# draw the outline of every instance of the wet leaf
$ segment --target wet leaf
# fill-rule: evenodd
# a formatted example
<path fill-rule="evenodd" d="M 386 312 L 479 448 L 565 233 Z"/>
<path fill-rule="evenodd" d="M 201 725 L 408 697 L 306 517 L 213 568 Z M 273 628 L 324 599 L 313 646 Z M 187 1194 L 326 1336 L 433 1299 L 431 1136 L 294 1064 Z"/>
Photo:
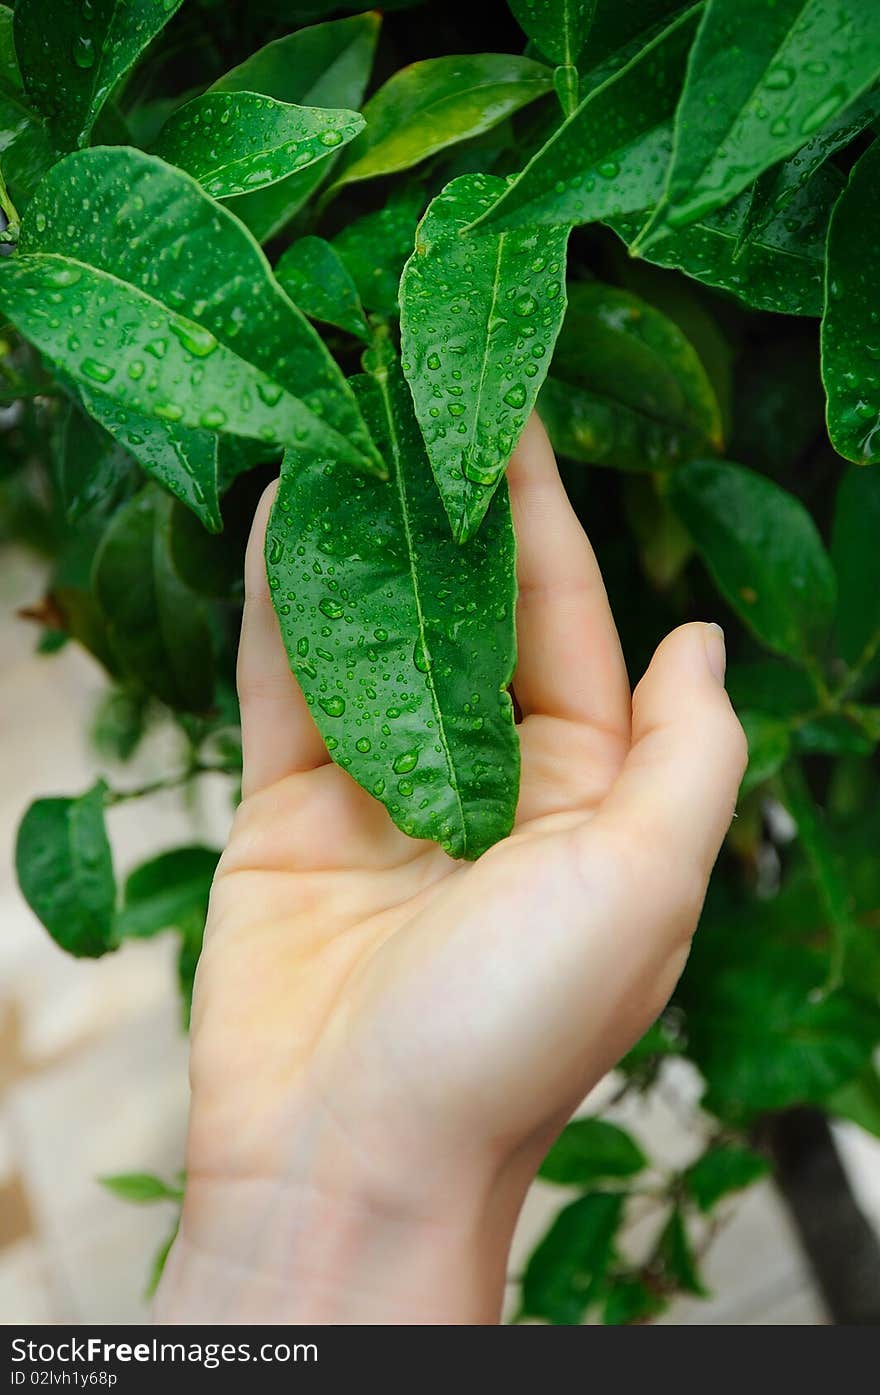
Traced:
<path fill-rule="evenodd" d="M 836 584 L 833 569 L 814 522 L 800 501 L 771 481 L 739 465 L 721 461 L 695 461 L 668 474 L 668 498 L 685 525 L 722 595 L 764 644 L 805 663 L 822 654 L 835 610 Z"/>
<path fill-rule="evenodd" d="M 530 59 L 513 55 L 488 53 L 443 57 L 414 63 L 393 75 L 364 107 L 366 129 L 345 157 L 332 188 L 335 192 L 353 181 L 373 178 L 409 168 L 445 148 L 488 131 L 520 108 L 553 90 L 552 70 Z"/>
<path fill-rule="evenodd" d="M 418 229 L 416 245 L 401 278 L 401 353 L 431 465 L 456 540 L 465 542 L 478 528 L 537 397 L 565 311 L 565 261 L 568 229 L 467 233 L 463 230 L 495 199 L 504 182 L 497 177 L 477 174 L 457 178 L 432 202 Z"/>
<path fill-rule="evenodd" d="M 710 382 L 694 348 L 671 320 L 631 293 L 595 282 L 581 282 L 569 287 L 569 306 L 553 359 L 552 372 L 539 397 L 539 412 L 558 453 L 576 461 L 640 470 L 665 469 L 721 445 L 720 409 Z"/>
<path fill-rule="evenodd" d="M 379 12 L 374 11 L 345 19 L 335 20 L 295 31 L 265 46 L 214 83 L 211 92 L 256 92 L 282 102 L 312 107 L 359 109 L 370 75 L 381 23 Z M 278 233 L 311 196 L 336 159 L 331 150 L 330 160 L 288 176 L 278 184 L 239 197 L 230 207 L 262 243 Z"/>
<path fill-rule="evenodd" d="M 133 470 L 132 458 L 105 430 L 72 403 L 67 409 L 60 431 L 57 456 L 57 479 L 66 520 L 73 524 L 97 506 L 104 505 L 114 498 L 118 498 Z"/>
<path fill-rule="evenodd" d="M 589 32 L 597 0 L 508 0 L 509 6 L 521 28 L 549 61 L 560 65 L 576 65 Z"/>
<path fill-rule="evenodd" d="M 830 167 L 819 170 L 808 187 L 798 193 L 784 211 L 744 246 L 741 256 L 735 255 L 748 206 L 748 194 L 710 216 L 639 251 L 650 262 L 682 271 L 702 283 L 731 292 L 751 307 L 787 314 L 819 316 L 822 312 L 825 278 L 825 249 L 830 213 L 843 185 L 840 174 Z M 639 233 L 637 219 L 610 219 L 609 223 L 632 251 Z"/>
<path fill-rule="evenodd" d="M 115 514 L 101 541 L 93 566 L 93 589 L 104 618 L 115 655 L 126 674 L 173 709 L 203 712 L 211 705 L 214 683 L 211 637 L 204 605 L 177 575 L 170 549 L 169 530 L 173 500 L 149 486 Z"/>
<path fill-rule="evenodd" d="M 299 240 L 286 250 L 274 268 L 276 279 L 299 309 L 311 318 L 340 328 L 368 342 L 370 332 L 354 280 L 334 245 L 319 237 L 309 236 Z"/>
<path fill-rule="evenodd" d="M 589 93 L 575 111 L 542 147 L 481 220 L 481 227 L 498 229 L 538 224 L 555 225 L 574 224 L 610 218 L 648 207 L 659 197 L 671 148 L 672 122 L 688 51 L 696 27 L 696 13 L 692 10 L 672 23 L 620 71 Z"/>
<path fill-rule="evenodd" d="M 388 317 L 398 314 L 398 289 L 404 264 L 414 248 L 417 223 L 425 202 L 425 195 L 419 187 L 406 186 L 393 194 L 384 208 L 355 220 L 342 230 L 332 244 L 352 277 L 363 305 L 369 310 Z"/>
<path fill-rule="evenodd" d="M 663 198 L 640 241 L 640 247 L 703 218 L 732 200 L 768 167 L 792 153 L 873 83 L 880 72 L 880 27 L 872 7 L 856 0 L 707 0 L 688 66 L 687 78 L 676 116 L 675 147 Z"/>
<path fill-rule="evenodd" d="M 13 42 L 13 12 L 7 6 L 0 6 L 0 160 L 5 181 L 22 208 L 44 173 L 57 158 L 43 120 L 31 106 L 25 93 Z"/>
<path fill-rule="evenodd" d="M 827 419 L 831 443 L 840 455 L 859 464 L 880 463 L 880 339 L 877 322 L 877 287 L 880 276 L 880 251 L 875 233 L 880 212 L 880 141 L 875 141 L 853 167 L 849 181 L 832 215 L 828 235 L 828 266 L 826 302 L 821 335 L 823 380 L 828 398 Z"/>
<path fill-rule="evenodd" d="M 18 830 L 16 856 L 18 881 L 25 899 L 53 938 L 66 951 L 76 956 L 99 957 L 117 946 L 114 924 L 116 891 L 110 847 L 105 827 L 104 810 L 106 787 L 101 780 L 91 790 L 76 798 L 37 799 L 28 809 Z"/>
<path fill-rule="evenodd" d="M 215 198 L 229 198 L 271 185 L 324 159 L 354 138 L 364 127 L 364 118 L 354 111 L 307 107 L 283 103 L 255 92 L 209 92 L 178 109 L 164 126 L 155 150 L 162 158 L 191 174 Z"/>
<path fill-rule="evenodd" d="M 62 151 L 85 145 L 103 106 L 121 78 L 176 11 L 183 0 L 88 0 L 88 4 L 58 4 L 47 17 L 45 0 L 19 0 L 15 7 L 14 37 L 25 88 L 38 111 L 45 117 L 54 141 Z"/>
<path fill-rule="evenodd" d="M 266 438 L 333 453 L 356 468 L 381 468 L 348 386 L 319 337 L 275 283 L 264 257 L 239 221 L 214 201 L 188 176 L 152 156 L 128 148 L 81 151 L 56 165 L 41 185 L 23 220 L 18 256 L 0 263 L 0 306 L 23 333 L 76 380 L 115 399 L 127 410 L 185 427 Z M 88 204 L 90 216 L 71 223 L 72 209 Z"/>
<path fill-rule="evenodd" d="M 634 1175 L 647 1166 L 647 1160 L 641 1149 L 626 1131 L 611 1122 L 595 1118 L 574 1119 L 563 1131 L 546 1156 L 538 1174 L 543 1180 L 563 1185 L 584 1185 L 600 1178 L 623 1177 Z"/>
<path fill-rule="evenodd" d="M 747 737 L 749 761 L 741 786 L 741 793 L 745 794 L 771 778 L 779 771 L 791 753 L 791 727 L 785 719 L 767 713 L 742 710 L 737 713 Z"/>
<path fill-rule="evenodd" d="M 529 1259 L 522 1283 L 522 1303 L 525 1314 L 558 1325 L 573 1325 L 581 1323 L 588 1306 L 600 1296 L 603 1281 L 611 1260 L 614 1242 L 622 1220 L 625 1197 L 618 1193 L 592 1192 L 580 1198 L 562 1210 Z"/>
<path fill-rule="evenodd" d="M 267 534 L 267 568 L 289 661 L 334 760 L 385 806 L 404 833 L 440 842 L 453 856 L 473 859 L 509 832 L 517 803 L 518 745 L 507 688 L 514 665 L 514 543 L 507 498 L 503 486 L 479 535 L 463 548 L 452 540 L 425 455 L 405 381 L 395 368 L 385 380 L 357 379 L 358 393 L 393 474 L 388 483 L 350 476 L 334 461 L 307 461 L 291 452 L 285 463 Z"/>

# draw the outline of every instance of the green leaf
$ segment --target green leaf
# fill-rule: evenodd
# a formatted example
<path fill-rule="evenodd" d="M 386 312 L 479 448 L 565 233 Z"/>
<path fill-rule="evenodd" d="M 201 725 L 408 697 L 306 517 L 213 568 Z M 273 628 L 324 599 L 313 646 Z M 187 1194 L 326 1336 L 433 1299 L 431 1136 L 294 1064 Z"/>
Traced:
<path fill-rule="evenodd" d="M 209 531 L 217 533 L 222 527 L 219 504 L 218 479 L 218 437 L 211 432 L 184 427 L 162 420 L 141 416 L 110 397 L 87 388 L 80 388 L 80 395 L 87 412 L 146 471 L 192 511 Z"/>
<path fill-rule="evenodd" d="M 536 399 L 565 311 L 565 260 L 568 229 L 522 230 L 512 233 L 467 234 L 465 230 L 481 210 L 490 205 L 505 182 L 495 176 L 475 174 L 456 178 L 431 204 L 418 229 L 416 245 L 401 278 L 401 354 L 431 466 L 457 542 L 465 542 L 479 526 Z"/>
<path fill-rule="evenodd" d="M 192 175 L 216 199 L 248 193 L 275 183 L 326 158 L 356 136 L 364 128 L 364 118 L 352 111 L 290 105 L 253 92 L 208 92 L 174 112 L 160 134 L 155 153 Z"/>
<path fill-rule="evenodd" d="M 511 830 L 517 798 L 518 745 L 507 688 L 514 665 L 514 542 L 506 493 L 502 488 L 479 535 L 463 548 L 453 543 L 424 452 L 405 382 L 396 368 L 385 381 L 358 380 L 358 394 L 392 470 L 390 482 L 358 482 L 334 461 L 307 461 L 292 452 L 286 458 L 267 534 L 267 568 L 289 661 L 334 759 L 387 807 L 394 821 L 409 835 L 437 840 L 455 857 L 474 858 Z"/>
<path fill-rule="evenodd" d="M 23 220 L 18 254 L 0 263 L 0 306 L 23 333 L 76 380 L 111 397 L 131 411 L 183 426 L 288 442 L 336 455 L 354 467 L 380 468 L 349 387 L 319 337 L 275 283 L 264 257 L 239 221 L 214 201 L 188 176 L 152 156 L 129 149 L 105 148 L 78 152 L 54 167 L 41 185 Z"/>
<path fill-rule="evenodd" d="M 867 126 L 880 117 L 880 90 L 873 90 L 864 94 L 821 128 L 815 136 L 786 160 L 759 176 L 751 191 L 749 208 L 740 233 L 740 245 L 749 240 L 786 209 L 796 195 L 834 152 L 846 145 Z"/>
<path fill-rule="evenodd" d="M 662 1312 L 666 1306 L 666 1301 L 652 1290 L 638 1275 L 620 1275 L 610 1281 L 604 1306 L 602 1320 L 604 1325 L 630 1325 L 646 1321 Z"/>
<path fill-rule="evenodd" d="M 404 264 L 414 248 L 417 223 L 424 204 L 424 194 L 419 187 L 405 186 L 393 194 L 384 208 L 355 220 L 342 230 L 335 239 L 333 245 L 352 278 L 362 303 L 368 310 L 390 317 L 398 314 L 398 288 Z"/>
<path fill-rule="evenodd" d="M 871 659 L 880 642 L 880 473 L 865 469 L 851 469 L 844 476 L 836 493 L 831 544 L 831 555 L 837 577 L 838 595 L 836 630 L 839 653 L 851 667 Z"/>
<path fill-rule="evenodd" d="M 181 1201 L 183 1194 L 182 1188 L 170 1185 L 157 1176 L 147 1173 L 131 1173 L 105 1176 L 98 1179 L 104 1188 L 121 1199 L 131 1203 L 145 1204 L 161 1201 Z"/>
<path fill-rule="evenodd" d="M 800 191 L 784 211 L 747 243 L 740 256 L 735 255 L 748 207 L 748 195 L 743 195 L 730 205 L 644 249 L 640 247 L 638 253 L 657 265 L 679 270 L 701 282 L 732 293 L 749 306 L 791 315 L 821 315 L 824 295 L 825 247 L 831 210 L 840 193 L 841 175 L 829 166 L 817 172 L 808 188 Z M 609 223 L 633 252 L 638 233 L 639 219 L 609 219 Z"/>
<path fill-rule="evenodd" d="M 57 469 L 58 485 L 65 516 L 69 523 L 75 523 L 97 507 L 105 507 L 122 494 L 133 472 L 132 459 L 101 426 L 78 408 L 74 403 L 67 410 L 61 426 L 58 446 Z"/>
<path fill-rule="evenodd" d="M 337 250 L 328 242 L 318 236 L 309 236 L 299 240 L 286 250 L 275 267 L 276 279 L 294 303 L 310 318 L 335 326 L 369 342 L 370 332 L 354 280 Z"/>
<path fill-rule="evenodd" d="M 807 664 L 821 653 L 834 615 L 836 589 L 834 572 L 814 522 L 800 501 L 771 481 L 743 467 L 721 461 L 698 461 L 679 468 L 668 476 L 668 498 L 689 532 L 720 593 L 765 645 Z"/>
<path fill-rule="evenodd" d="M 119 934 L 124 937 L 146 938 L 170 928 L 186 929 L 196 921 L 200 931 L 207 915 L 208 898 L 220 854 L 218 850 L 196 845 L 173 849 L 143 863 L 130 874 L 124 887 L 122 908 L 117 921 Z"/>
<path fill-rule="evenodd" d="M 416 62 L 394 74 L 367 103 L 363 113 L 367 128 L 344 158 L 331 192 L 336 192 L 348 183 L 388 174 L 411 167 L 439 151 L 491 129 L 520 108 L 553 90 L 553 74 L 549 68 L 528 58 L 505 54 L 485 53 L 443 57 Z"/>
<path fill-rule="evenodd" d="M 659 196 L 671 145 L 671 124 L 689 47 L 696 25 L 695 8 L 676 20 L 618 72 L 589 93 L 481 219 L 481 226 L 497 229 L 540 224 L 569 225 L 614 217 L 649 207 Z"/>
<path fill-rule="evenodd" d="M 737 364 L 732 412 L 733 426 L 729 447 L 732 458 L 747 460 L 753 468 L 777 478 L 802 460 L 813 443 L 823 435 L 825 399 L 820 377 L 816 338 L 811 326 L 796 325 L 792 334 L 768 336 L 764 342 L 751 343 Z"/>
<path fill-rule="evenodd" d="M 0 162 L 4 179 L 22 208 L 43 174 L 57 158 L 42 120 L 30 106 L 26 97 L 13 42 L 13 12 L 5 6 L 0 6 Z"/>
<path fill-rule="evenodd" d="M 178 1234 L 180 1222 L 178 1217 L 169 1234 L 159 1247 L 154 1255 L 146 1287 L 143 1294 L 145 1300 L 151 1300 L 155 1295 L 162 1277 L 170 1253 Z"/>
<path fill-rule="evenodd" d="M 93 589 L 107 625 L 113 650 L 124 670 L 163 702 L 176 709 L 200 712 L 209 708 L 213 694 L 213 667 L 211 638 L 204 607 L 177 575 L 170 552 L 169 535 L 172 500 L 149 486 L 123 507 L 112 520 L 102 540 L 93 565 Z"/>
<path fill-rule="evenodd" d="M 787 759 L 791 749 L 791 732 L 788 722 L 781 718 L 760 712 L 740 711 L 738 715 L 747 737 L 749 757 L 748 766 L 741 785 L 741 793 L 747 793 L 775 775 Z"/>
<path fill-rule="evenodd" d="M 837 453 L 859 464 L 880 463 L 880 401 L 878 394 L 880 347 L 876 319 L 877 284 L 880 277 L 880 253 L 874 233 L 880 218 L 880 141 L 875 141 L 852 168 L 848 183 L 832 215 L 828 233 L 826 301 L 821 333 L 822 375 L 828 399 L 827 418 L 830 439 Z"/>
<path fill-rule="evenodd" d="M 149 703 L 143 694 L 124 688 L 109 688 L 100 700 L 89 730 L 90 741 L 99 755 L 106 760 L 126 762 L 135 754 L 146 733 L 150 718 Z"/>
<path fill-rule="evenodd" d="M 676 117 L 675 145 L 663 199 L 642 236 L 644 244 L 701 219 L 732 200 L 764 170 L 791 153 L 866 89 L 880 73 L 880 33 L 872 7 L 850 0 L 835 5 L 828 0 L 707 0 L 688 66 L 687 77 Z"/>
<path fill-rule="evenodd" d="M 702 1212 L 710 1212 L 719 1200 L 733 1192 L 745 1189 L 770 1171 L 769 1163 L 764 1157 L 744 1145 L 731 1143 L 711 1145 L 684 1173 L 683 1180 L 688 1193 Z"/>
<path fill-rule="evenodd" d="M 612 1256 L 614 1242 L 621 1223 L 625 1198 L 619 1193 L 592 1192 L 582 1197 L 563 1209 L 529 1259 L 522 1282 L 522 1306 L 527 1315 L 557 1325 L 575 1325 L 581 1322 L 590 1303 L 598 1297 Z"/>
<path fill-rule="evenodd" d="M 880 1075 L 872 1063 L 860 1076 L 842 1086 L 832 1094 L 826 1102 L 826 1107 L 831 1114 L 857 1124 L 867 1132 L 880 1138 Z"/>
<path fill-rule="evenodd" d="M 554 358 L 552 372 L 539 397 L 539 412 L 557 451 L 571 460 L 638 470 L 664 469 L 722 445 L 720 411 L 715 394 L 696 351 L 674 323 L 634 294 L 595 282 L 581 282 L 569 287 L 569 306 Z"/>
<path fill-rule="evenodd" d="M 733 662 L 727 667 L 726 688 L 735 709 L 749 709 L 787 719 L 814 709 L 818 705 L 819 696 L 811 677 L 801 669 L 774 659 L 762 659 L 749 662 Z"/>
<path fill-rule="evenodd" d="M 667 1279 L 673 1281 L 677 1290 L 699 1297 L 708 1297 L 708 1292 L 699 1275 L 695 1258 L 681 1210 L 676 1206 L 672 1211 L 659 1239 L 654 1261 L 660 1265 Z"/>
<path fill-rule="evenodd" d="M 639 1173 L 647 1164 L 647 1159 L 640 1148 L 625 1130 L 607 1121 L 594 1118 L 575 1119 L 566 1127 L 546 1156 L 538 1174 L 543 1180 L 564 1185 L 586 1185 L 600 1178 L 625 1177 Z"/>
<path fill-rule="evenodd" d="M 861 724 L 856 710 L 851 713 L 831 713 L 798 722 L 792 732 L 792 744 L 795 751 L 808 754 L 816 753 L 833 755 L 852 754 L 865 756 L 871 754 L 878 739 L 877 734 L 865 730 Z"/>
<path fill-rule="evenodd" d="M 81 797 L 40 799 L 30 805 L 19 828 L 16 849 L 16 867 L 19 884 L 26 901 L 58 944 L 77 957 L 98 957 L 117 947 L 114 920 L 116 893 L 111 851 L 107 836 L 104 817 L 105 785 L 101 780 Z"/>
<path fill-rule="evenodd" d="M 597 0 L 593 21 L 588 37 L 587 47 L 581 63 L 581 71 L 586 75 L 600 64 L 605 64 L 631 45 L 641 47 L 648 38 L 670 20 L 673 15 L 689 7 L 690 0 Z"/>
<path fill-rule="evenodd" d="M 508 0 L 509 6 L 520 27 L 546 58 L 556 64 L 569 66 L 576 65 L 588 35 L 596 6 L 596 0 Z"/>
<path fill-rule="evenodd" d="M 370 75 L 381 23 L 380 14 L 375 11 L 302 29 L 270 43 L 214 83 L 211 92 L 256 92 L 283 102 L 313 107 L 359 109 Z M 291 175 L 278 184 L 243 196 L 231 204 L 234 211 L 261 243 L 276 235 L 307 201 L 330 168 L 326 162 Z"/>
<path fill-rule="evenodd" d="M 15 7 L 14 37 L 25 87 L 36 108 L 44 115 L 58 149 L 69 150 L 86 144 L 102 107 L 122 77 L 177 10 L 183 0 L 89 0 L 88 5 L 61 4 L 53 6 L 51 16 L 47 16 L 45 0 L 19 0 Z"/>

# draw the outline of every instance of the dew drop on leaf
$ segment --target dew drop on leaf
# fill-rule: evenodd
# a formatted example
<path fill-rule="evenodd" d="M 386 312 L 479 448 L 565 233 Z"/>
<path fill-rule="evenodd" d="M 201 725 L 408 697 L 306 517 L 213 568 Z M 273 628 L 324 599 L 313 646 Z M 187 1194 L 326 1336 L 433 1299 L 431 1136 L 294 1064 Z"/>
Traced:
<path fill-rule="evenodd" d="M 344 714 L 346 705 L 343 698 L 336 696 L 319 699 L 320 706 L 327 715 L 334 718 L 340 717 Z"/>

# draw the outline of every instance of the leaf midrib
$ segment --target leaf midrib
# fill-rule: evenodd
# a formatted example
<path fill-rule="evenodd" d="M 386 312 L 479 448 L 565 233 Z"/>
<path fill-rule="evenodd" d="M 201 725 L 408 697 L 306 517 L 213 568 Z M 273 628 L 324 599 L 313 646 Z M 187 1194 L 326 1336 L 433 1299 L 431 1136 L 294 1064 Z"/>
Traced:
<path fill-rule="evenodd" d="M 213 179 L 220 175 L 254 163 L 292 147 L 303 146 L 318 139 L 317 133 L 311 135 L 291 137 L 280 140 L 275 144 L 265 146 L 258 152 L 252 152 L 203 171 L 199 176 L 200 180 Z M 306 163 L 295 168 L 287 170 L 275 180 L 270 182 L 279 182 L 293 174 L 297 174 L 311 167 L 323 158 L 331 156 L 335 150 L 326 146 L 324 152 L 320 151 Z M 353 131 L 350 140 L 362 130 L 362 126 Z"/>
<path fill-rule="evenodd" d="M 481 406 L 489 360 L 491 339 L 490 330 L 501 286 L 501 269 L 506 233 L 502 232 L 499 236 L 489 304 L 482 362 L 475 400 L 475 408 L 471 428 L 471 436 L 464 453 L 465 461 L 470 460 L 476 444 L 481 412 Z M 457 537 L 461 537 L 467 524 L 469 513 L 469 504 L 474 493 L 465 469 L 465 485 L 461 516 L 458 522 Z M 503 459 L 499 464 L 498 472 L 499 476 L 503 472 L 504 464 Z"/>
<path fill-rule="evenodd" d="M 425 622 L 417 570 L 415 564 L 416 550 L 414 545 L 401 463 L 402 457 L 390 395 L 387 373 L 375 377 L 380 389 L 394 461 L 394 480 L 399 499 L 417 619 L 421 651 L 430 657 L 430 648 L 427 642 Z M 462 837 L 462 855 L 466 855 L 468 847 L 468 833 L 455 765 L 447 735 L 445 719 L 436 688 L 433 665 L 429 663 L 425 676 L 437 725 L 437 730 L 446 763 L 450 786 L 454 793 Z"/>

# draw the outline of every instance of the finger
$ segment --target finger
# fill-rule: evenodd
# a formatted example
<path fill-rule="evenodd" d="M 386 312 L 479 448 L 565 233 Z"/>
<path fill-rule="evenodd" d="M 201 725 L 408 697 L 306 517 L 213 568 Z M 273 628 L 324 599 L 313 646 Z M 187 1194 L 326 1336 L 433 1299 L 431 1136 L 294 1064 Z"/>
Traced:
<path fill-rule="evenodd" d="M 277 488 L 277 481 L 266 489 L 256 510 L 247 549 L 245 565 L 245 601 L 237 670 L 237 678 L 242 724 L 243 762 L 242 790 L 244 797 L 259 791 L 290 774 L 326 763 L 330 758 L 310 714 L 301 690 L 290 670 L 267 581 L 264 556 L 266 526 Z"/>
<path fill-rule="evenodd" d="M 519 596 L 517 610 L 518 664 L 513 687 L 524 716 L 539 713 L 594 725 L 628 737 L 630 708 L 629 686 L 623 657 L 598 565 L 587 538 L 567 498 L 546 433 L 536 414 L 532 414 L 513 456 L 509 471 L 512 512 L 517 541 Z"/>
<path fill-rule="evenodd" d="M 668 889 L 671 895 L 701 904 L 710 874 L 733 813 L 747 758 L 746 739 L 724 689 L 725 653 L 723 635 L 718 626 L 695 623 L 680 627 L 663 640 L 633 697 L 633 744 L 619 776 L 591 825 L 591 836 L 603 833 L 622 838 L 632 851 L 633 877 L 640 878 L 644 872 L 643 893 L 647 898 Z"/>

